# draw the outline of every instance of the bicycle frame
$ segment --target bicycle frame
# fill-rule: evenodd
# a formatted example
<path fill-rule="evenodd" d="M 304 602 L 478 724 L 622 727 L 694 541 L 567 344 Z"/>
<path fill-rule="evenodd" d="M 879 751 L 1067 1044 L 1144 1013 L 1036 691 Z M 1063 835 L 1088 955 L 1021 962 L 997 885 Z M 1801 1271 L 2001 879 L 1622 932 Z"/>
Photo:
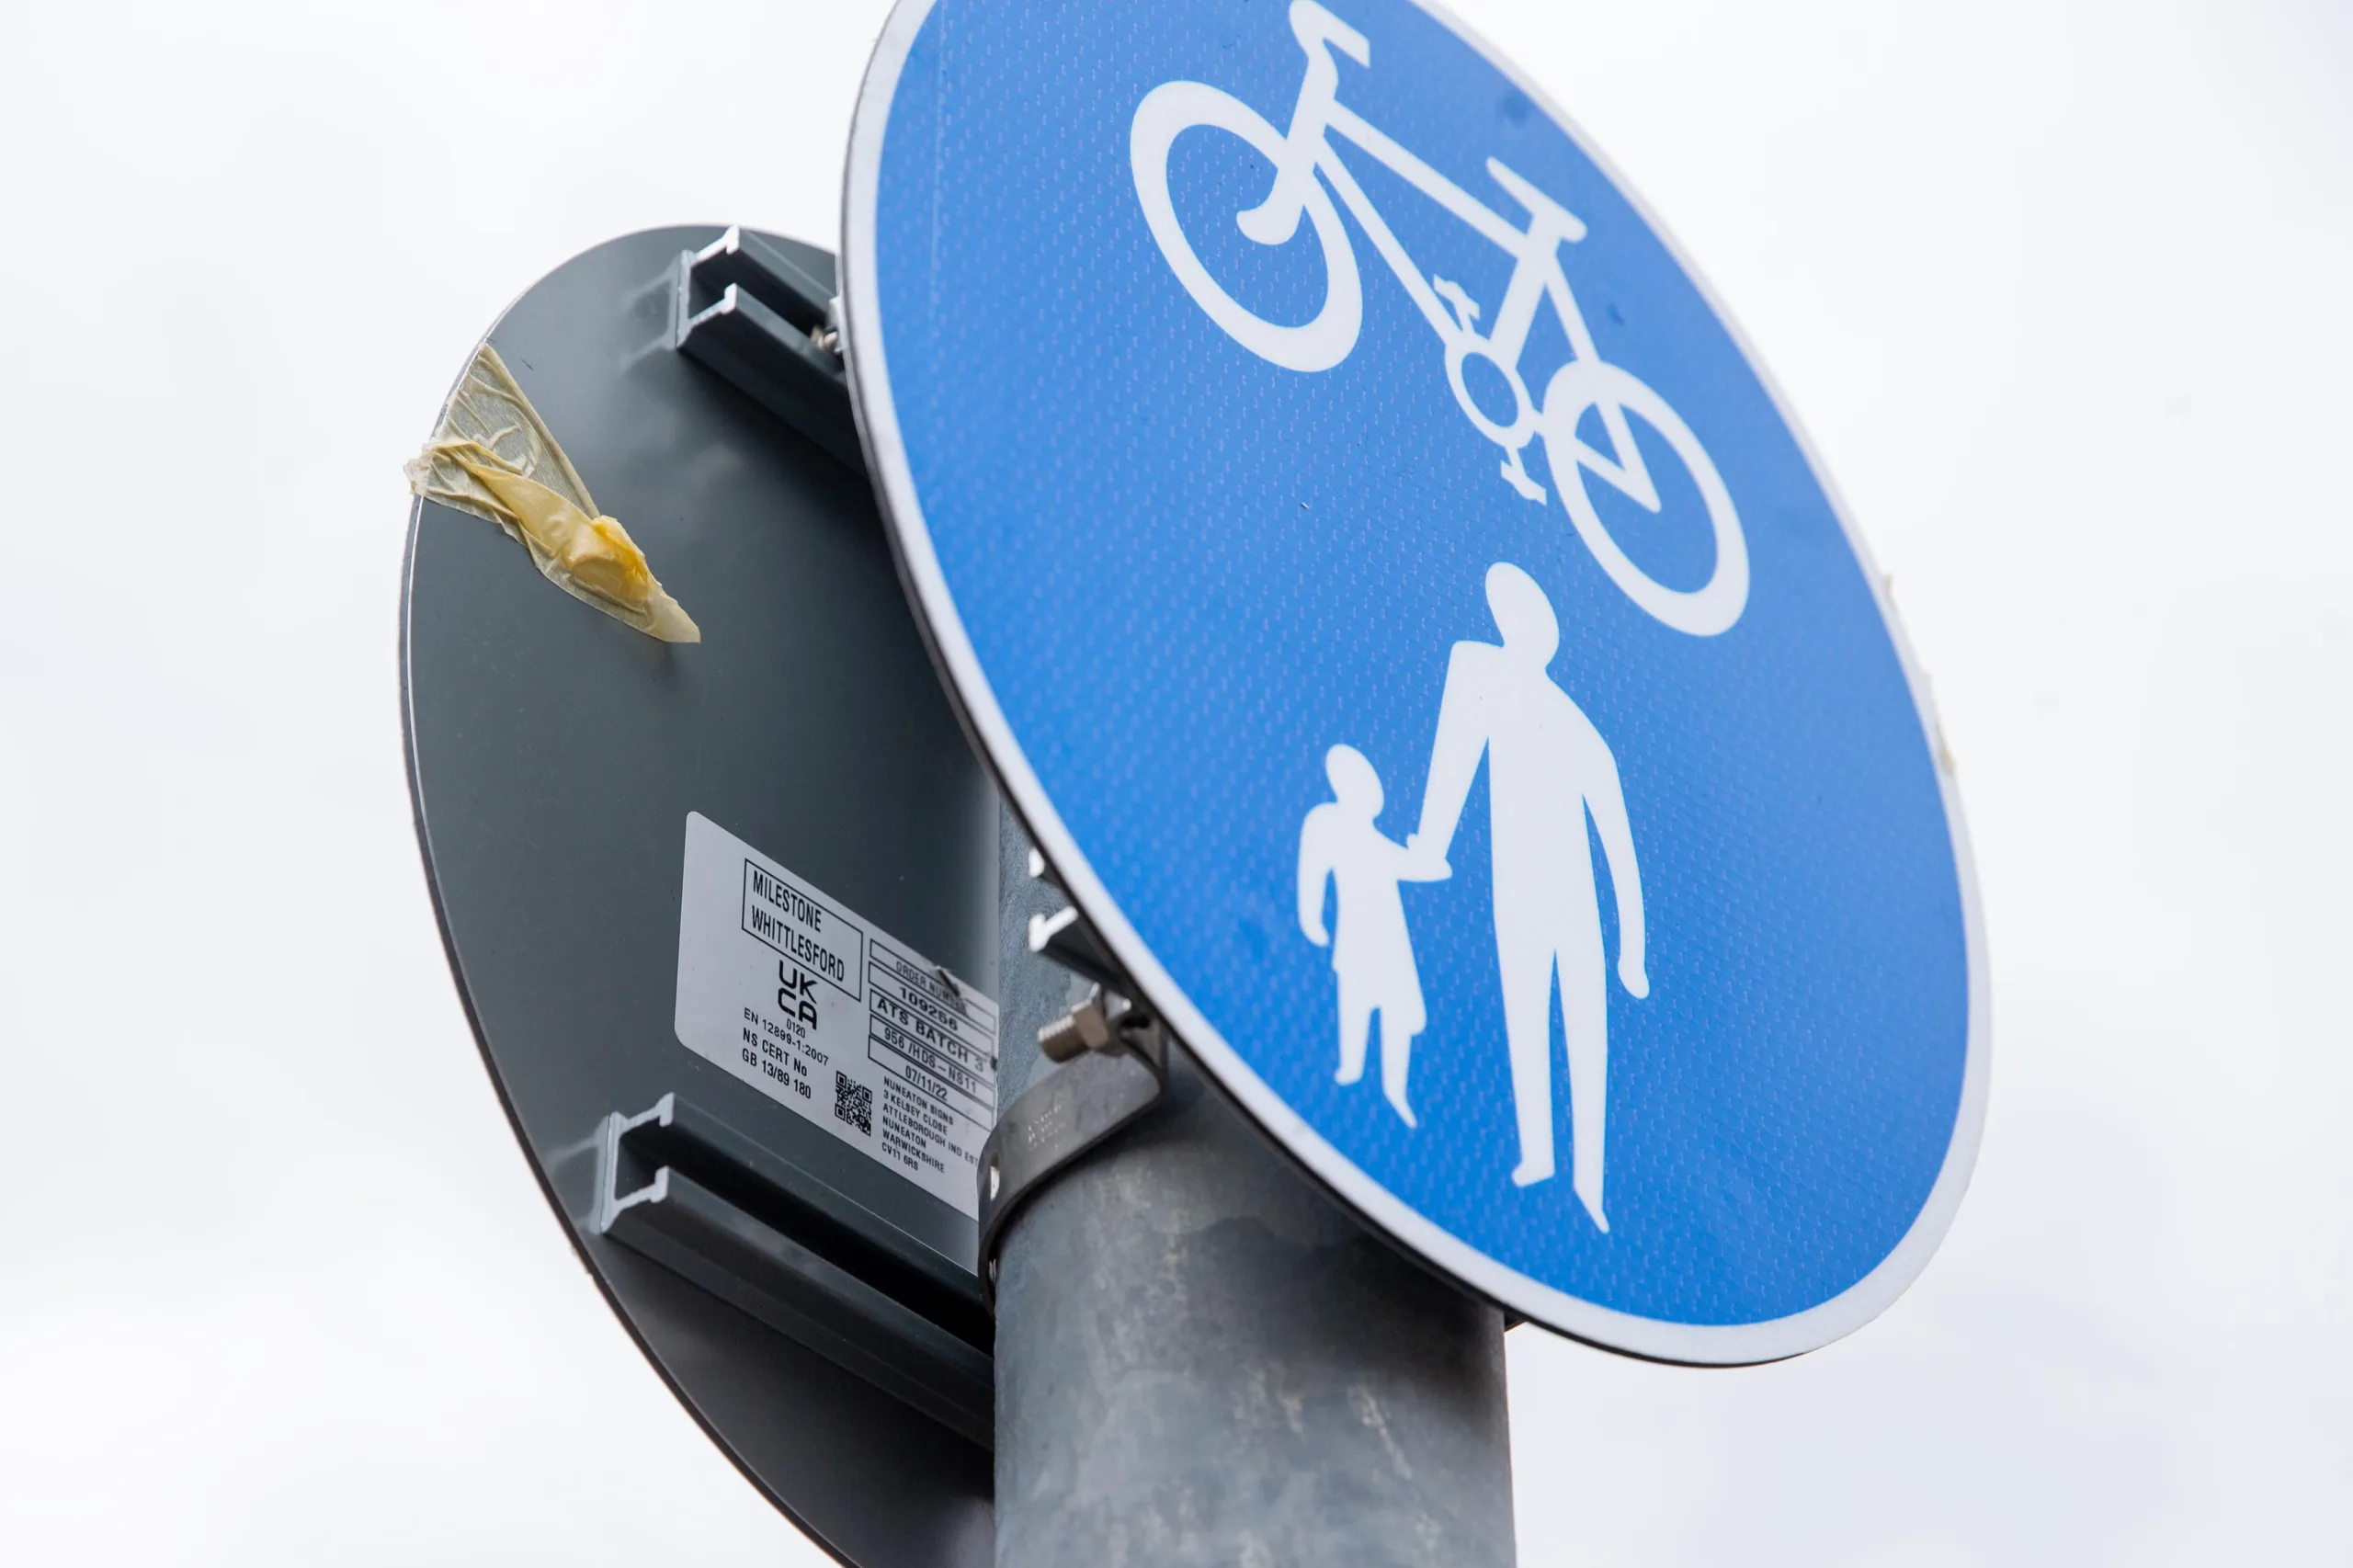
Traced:
<path fill-rule="evenodd" d="M 1585 236 L 1585 223 L 1495 158 L 1486 159 L 1487 173 L 1529 214 L 1526 229 L 1516 227 L 1337 99 L 1338 53 L 1369 66 L 1370 40 L 1313 0 L 1294 0 L 1289 20 L 1308 61 L 1271 191 L 1259 206 L 1237 215 L 1244 234 L 1259 244 L 1282 244 L 1295 233 L 1306 206 L 1309 183 L 1320 174 L 1357 222 L 1444 346 L 1449 383 L 1467 418 L 1507 454 L 1501 474 L 1527 500 L 1541 503 L 1547 494 L 1525 471 L 1523 453 L 1542 420 L 1518 365 L 1540 305 L 1550 300 L 1576 360 L 1598 362 L 1599 353 L 1560 264 L 1559 246 Z M 1442 278 L 1426 278 L 1331 144 L 1335 134 L 1353 143 L 1514 259 L 1513 271 L 1488 332 L 1474 328 L 1482 309 L 1461 286 Z M 1587 467 L 1654 514 L 1661 503 L 1620 407 L 1606 401 L 1597 407 L 1613 450 L 1605 456 L 1571 432 L 1562 432 L 1572 449 L 1552 458 Z M 1465 367 L 1475 356 L 1502 372 L 1516 405 L 1508 424 L 1491 419 L 1468 391 Z"/>

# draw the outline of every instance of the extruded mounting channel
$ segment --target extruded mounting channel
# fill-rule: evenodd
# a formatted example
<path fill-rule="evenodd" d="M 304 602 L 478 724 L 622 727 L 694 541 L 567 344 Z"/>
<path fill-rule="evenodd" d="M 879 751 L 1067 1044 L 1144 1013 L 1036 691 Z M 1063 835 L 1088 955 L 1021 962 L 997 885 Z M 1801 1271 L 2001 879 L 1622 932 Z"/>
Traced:
<path fill-rule="evenodd" d="M 676 260 L 673 278 L 672 347 L 711 370 L 843 462 L 863 471 L 863 461 L 841 357 L 838 301 L 832 288 L 756 235 L 733 225 L 699 252 L 682 252 Z"/>
<path fill-rule="evenodd" d="M 670 1093 L 642 1114 L 608 1116 L 599 1128 L 595 1230 L 682 1276 L 985 1448 L 994 1443 L 994 1383 L 985 1318 L 972 1301 L 972 1279 L 819 1179 Z"/>

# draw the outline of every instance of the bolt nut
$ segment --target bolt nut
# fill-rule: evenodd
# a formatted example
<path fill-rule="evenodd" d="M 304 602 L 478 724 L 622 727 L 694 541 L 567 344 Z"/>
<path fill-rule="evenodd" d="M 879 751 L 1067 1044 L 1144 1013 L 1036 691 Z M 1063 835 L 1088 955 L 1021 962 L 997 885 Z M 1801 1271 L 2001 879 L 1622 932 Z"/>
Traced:
<path fill-rule="evenodd" d="M 1086 1000 L 1069 1013 L 1039 1029 L 1040 1051 L 1051 1061 L 1065 1063 L 1087 1050 L 1102 1051 L 1113 1044 L 1112 1022 L 1107 1014 L 1099 986 Z"/>

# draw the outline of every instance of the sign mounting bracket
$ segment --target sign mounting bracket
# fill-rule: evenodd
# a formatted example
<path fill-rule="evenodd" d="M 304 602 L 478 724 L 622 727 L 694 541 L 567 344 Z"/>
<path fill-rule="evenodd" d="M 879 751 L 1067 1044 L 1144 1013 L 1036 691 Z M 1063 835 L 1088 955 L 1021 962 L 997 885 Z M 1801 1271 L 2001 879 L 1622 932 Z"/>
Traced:
<path fill-rule="evenodd" d="M 1166 1030 L 1154 1014 L 1127 997 L 1128 986 L 1074 907 L 1055 915 L 1032 916 L 1029 937 L 1030 950 L 1097 983 L 1085 1001 L 1039 1032 L 1039 1048 L 1060 1066 L 1005 1108 L 982 1151 L 978 1167 L 981 1278 L 984 1301 L 994 1309 L 999 1237 L 1015 1212 L 1075 1161 L 1139 1118 L 1164 1096 L 1168 1079 Z M 1042 858 L 1032 851 L 1031 874 L 1049 881 Z"/>

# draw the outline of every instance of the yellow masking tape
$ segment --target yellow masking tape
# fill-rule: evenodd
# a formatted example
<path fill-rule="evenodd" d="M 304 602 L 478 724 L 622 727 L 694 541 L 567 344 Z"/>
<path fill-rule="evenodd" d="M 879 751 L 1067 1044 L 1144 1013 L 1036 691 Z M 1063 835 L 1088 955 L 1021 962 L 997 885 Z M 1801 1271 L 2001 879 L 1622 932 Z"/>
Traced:
<path fill-rule="evenodd" d="M 699 642 L 699 629 L 654 575 L 642 553 L 618 520 L 599 513 L 586 487 L 496 353 L 485 343 L 470 364 L 434 437 L 404 470 L 413 493 L 497 524 L 525 546 L 540 573 L 573 596 L 659 641 Z"/>

